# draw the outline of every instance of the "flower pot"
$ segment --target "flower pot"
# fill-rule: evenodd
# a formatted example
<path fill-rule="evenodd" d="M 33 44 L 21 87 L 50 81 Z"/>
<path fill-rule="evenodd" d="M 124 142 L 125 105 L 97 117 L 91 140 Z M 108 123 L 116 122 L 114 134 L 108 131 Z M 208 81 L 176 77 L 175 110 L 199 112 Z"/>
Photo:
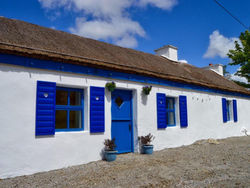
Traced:
<path fill-rule="evenodd" d="M 142 154 L 150 154 L 150 156 L 153 152 L 153 145 L 143 145 L 142 148 Z"/>
<path fill-rule="evenodd" d="M 106 160 L 109 162 L 117 160 L 116 159 L 117 151 L 105 151 L 104 155 Z"/>

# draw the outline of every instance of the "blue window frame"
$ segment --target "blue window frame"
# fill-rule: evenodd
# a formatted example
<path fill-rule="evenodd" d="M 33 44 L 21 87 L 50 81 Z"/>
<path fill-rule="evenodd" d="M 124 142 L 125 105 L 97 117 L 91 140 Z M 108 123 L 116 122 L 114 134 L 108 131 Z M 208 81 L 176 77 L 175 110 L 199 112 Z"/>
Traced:
<path fill-rule="evenodd" d="M 79 89 L 67 88 L 61 87 L 57 87 L 56 90 L 56 108 L 55 127 L 55 131 L 59 132 L 62 131 L 79 131 L 84 130 L 84 105 L 83 94 L 83 90 Z"/>
<path fill-rule="evenodd" d="M 175 98 L 171 97 L 166 97 L 166 115 L 167 119 L 166 117 L 167 122 L 166 120 L 167 124 L 167 127 L 176 126 L 175 113 Z"/>

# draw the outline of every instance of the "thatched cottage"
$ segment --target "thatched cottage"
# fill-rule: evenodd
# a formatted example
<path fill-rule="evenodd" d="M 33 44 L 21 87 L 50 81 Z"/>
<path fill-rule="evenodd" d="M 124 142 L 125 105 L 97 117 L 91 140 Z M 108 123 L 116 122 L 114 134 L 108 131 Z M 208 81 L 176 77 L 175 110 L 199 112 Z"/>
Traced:
<path fill-rule="evenodd" d="M 242 135 L 241 131 L 242 127 L 250 130 L 250 93 L 246 90 L 213 71 L 200 68 L 178 61 L 176 48 L 169 45 L 156 50 L 156 55 L 121 47 L 20 21 L 1 17 L 0 24 L 0 178 L 10 177 L 61 168 L 101 159 L 100 153 L 103 147 L 103 141 L 107 138 L 116 138 L 117 149 L 119 153 L 138 152 L 138 136 L 150 133 L 154 135 L 155 139 L 153 143 L 156 150 L 190 144 L 200 139 L 213 138 L 222 138 Z M 105 84 L 113 81 L 116 85 L 115 91 L 111 92 L 105 89 Z M 145 86 L 152 86 L 151 92 L 146 96 L 142 91 Z"/>

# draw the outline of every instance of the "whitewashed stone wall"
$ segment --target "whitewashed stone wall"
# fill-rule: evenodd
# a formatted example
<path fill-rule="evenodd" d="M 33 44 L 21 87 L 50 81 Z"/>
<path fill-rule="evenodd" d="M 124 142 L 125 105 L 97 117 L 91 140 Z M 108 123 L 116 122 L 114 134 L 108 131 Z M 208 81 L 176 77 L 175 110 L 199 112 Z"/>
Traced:
<path fill-rule="evenodd" d="M 82 164 L 101 159 L 101 153 L 104 139 L 111 137 L 111 94 L 106 91 L 105 110 L 105 134 L 89 134 L 89 86 L 96 86 L 105 87 L 106 82 L 112 80 L 104 78 L 77 74 L 73 74 L 35 69 L 31 69 L 15 66 L 0 64 L 0 178 L 5 178 L 28 174 Z M 135 152 L 138 151 L 137 137 L 151 133 L 155 136 L 154 145 L 156 150 L 190 144 L 200 139 L 215 138 L 224 138 L 234 136 L 242 136 L 241 128 L 246 127 L 250 132 L 250 100 L 243 98 L 226 96 L 177 88 L 154 85 L 149 96 L 145 97 L 141 93 L 144 84 L 119 80 L 114 80 L 119 88 L 133 90 L 133 106 L 134 136 Z M 36 80 L 56 82 L 58 86 L 77 88 L 82 88 L 84 91 L 85 114 L 84 123 L 85 130 L 78 132 L 56 132 L 55 136 L 35 137 Z M 157 130 L 156 99 L 156 94 L 158 92 L 178 98 L 179 95 L 187 95 L 188 117 L 188 128 L 181 129 L 179 124 L 178 105 L 178 99 L 176 106 L 177 112 L 176 117 L 177 123 L 177 127 L 170 127 L 163 130 Z M 237 99 L 238 111 L 238 123 L 233 122 L 223 123 L 222 116 L 222 97 L 229 99 Z"/>

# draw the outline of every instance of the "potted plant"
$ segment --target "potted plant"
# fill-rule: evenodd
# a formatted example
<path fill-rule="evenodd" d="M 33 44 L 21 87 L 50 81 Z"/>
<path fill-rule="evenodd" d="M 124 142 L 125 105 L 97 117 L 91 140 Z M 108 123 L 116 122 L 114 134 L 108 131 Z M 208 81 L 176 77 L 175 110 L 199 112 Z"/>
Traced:
<path fill-rule="evenodd" d="M 116 147 L 115 142 L 115 138 L 111 139 L 113 140 L 107 139 L 105 139 L 104 143 L 105 149 L 104 147 L 105 152 L 104 150 L 104 155 L 105 159 L 109 162 L 117 160 L 116 159 L 117 151 L 115 149 Z"/>
<path fill-rule="evenodd" d="M 150 94 L 152 87 L 153 86 L 144 86 L 142 89 L 143 94 L 148 95 Z"/>
<path fill-rule="evenodd" d="M 116 86 L 115 82 L 107 82 L 105 86 L 105 87 L 108 91 L 113 92 L 115 90 Z"/>
<path fill-rule="evenodd" d="M 148 135 L 144 136 L 138 137 L 139 142 L 140 140 L 141 148 L 141 153 L 144 154 L 152 154 L 153 152 L 153 145 L 151 143 L 154 139 L 155 138 L 150 132 Z"/>

